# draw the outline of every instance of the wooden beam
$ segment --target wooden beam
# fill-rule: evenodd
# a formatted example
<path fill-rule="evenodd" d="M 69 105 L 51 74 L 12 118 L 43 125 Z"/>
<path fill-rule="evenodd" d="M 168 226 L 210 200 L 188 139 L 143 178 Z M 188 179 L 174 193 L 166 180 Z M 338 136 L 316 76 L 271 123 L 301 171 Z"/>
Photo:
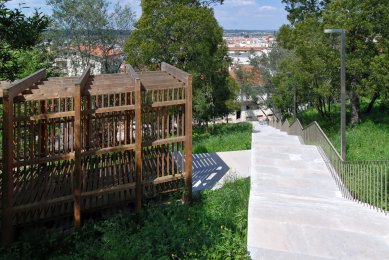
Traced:
<path fill-rule="evenodd" d="M 122 112 L 126 111 L 133 110 L 135 109 L 135 105 L 124 105 L 126 106 L 109 107 L 103 108 L 91 109 L 83 111 L 84 114 L 92 115 L 97 114 L 107 113 L 118 112 Z"/>
<path fill-rule="evenodd" d="M 20 119 L 23 120 L 24 120 L 27 118 L 30 120 L 42 120 L 53 119 L 58 118 L 71 117 L 75 116 L 75 112 L 73 111 L 69 111 L 65 112 L 59 112 L 47 114 L 41 114 L 28 117 L 24 117 Z M 20 118 L 15 118 L 15 120 L 18 120 Z"/>
<path fill-rule="evenodd" d="M 184 201 L 190 202 L 192 198 L 192 75 L 188 75 L 186 82 L 186 99 L 185 110 L 186 114 L 185 123 L 185 134 L 186 138 L 185 143 L 185 177 L 184 175 L 185 181 L 185 185 L 186 187 L 184 197 Z"/>
<path fill-rule="evenodd" d="M 13 167 L 14 158 L 13 125 L 13 104 L 12 99 L 9 92 L 4 91 L 3 102 L 3 125 L 5 126 L 3 130 L 3 154 L 2 162 L 3 164 L 3 171 L 1 175 L 2 181 L 2 236 L 2 245 L 6 247 L 10 246 L 14 238 L 13 219 L 14 211 L 13 213 L 14 196 L 13 192 L 14 188 Z"/>
<path fill-rule="evenodd" d="M 80 76 L 79 80 L 75 83 L 76 89 L 77 89 L 78 86 L 80 88 L 79 92 L 78 90 L 76 90 L 76 96 L 78 94 L 81 94 L 83 92 L 83 88 L 84 88 L 89 79 L 90 75 L 91 66 L 89 65 L 84 71 L 82 75 Z"/>
<path fill-rule="evenodd" d="M 153 108 L 159 107 L 170 106 L 184 105 L 186 104 L 186 100 L 184 99 L 182 100 L 165 101 L 159 102 L 153 102 L 152 105 Z"/>
<path fill-rule="evenodd" d="M 190 74 L 187 73 L 171 65 L 164 62 L 162 62 L 161 65 L 161 71 L 164 71 L 168 73 L 177 79 L 181 81 L 186 83 L 187 82 L 190 75 Z"/>
<path fill-rule="evenodd" d="M 143 82 L 142 80 L 142 86 L 147 90 L 152 90 L 165 89 L 180 88 L 185 87 L 185 84 L 181 82 L 172 80 L 170 83 L 159 83 L 157 82 L 153 84 L 148 84 L 147 82 Z"/>
<path fill-rule="evenodd" d="M 71 152 L 66 154 L 54 156 L 46 157 L 42 158 L 32 159 L 24 161 L 18 161 L 14 162 L 14 166 L 17 167 L 25 166 L 30 165 L 37 164 L 41 164 L 45 163 L 50 162 L 65 160 L 72 160 L 75 158 L 75 154 Z"/>
<path fill-rule="evenodd" d="M 142 101 L 141 92 L 142 94 L 141 86 L 141 82 L 139 78 L 135 78 L 135 112 L 136 134 L 135 141 L 136 145 L 135 158 L 136 185 L 135 198 L 135 209 L 140 210 L 142 206 L 142 192 L 143 188 L 142 181 Z M 133 76 L 138 76 L 134 74 Z"/>
<path fill-rule="evenodd" d="M 89 65 L 81 76 L 79 80 L 75 85 L 74 106 L 75 115 L 74 124 L 74 140 L 75 160 L 75 164 L 73 174 L 72 183 L 74 202 L 73 214 L 75 227 L 78 228 L 81 226 L 81 198 L 82 176 L 82 167 L 81 163 L 82 158 L 81 149 L 81 94 L 85 86 L 89 79 L 90 73 L 90 67 Z"/>
<path fill-rule="evenodd" d="M 40 121 L 39 128 L 39 136 L 40 134 L 39 143 L 39 152 L 40 152 L 39 156 L 42 157 L 46 157 L 48 150 L 48 137 L 47 120 L 44 119 Z M 42 100 L 38 103 L 40 103 L 40 112 L 43 114 L 47 113 L 46 112 L 46 100 Z"/>
<path fill-rule="evenodd" d="M 33 74 L 9 86 L 9 88 L 3 90 L 3 97 L 6 93 L 10 99 L 12 99 L 20 93 L 29 88 L 34 84 L 42 80 L 46 77 L 46 71 L 45 69 L 41 69 Z"/>
<path fill-rule="evenodd" d="M 82 152 L 82 155 L 83 157 L 95 155 L 99 155 L 116 152 L 126 151 L 130 150 L 134 150 L 136 149 L 136 145 L 134 144 L 130 144 L 128 145 L 124 145 L 113 147 L 104 148 L 96 150 L 93 150 Z"/>
<path fill-rule="evenodd" d="M 158 140 L 147 143 L 144 144 L 146 145 L 157 146 L 170 144 L 175 143 L 182 142 L 186 140 L 186 138 L 185 136 L 181 136 L 179 137 L 175 137 L 163 139 Z"/>
<path fill-rule="evenodd" d="M 131 78 L 135 80 L 138 79 L 139 79 L 139 77 L 137 73 L 130 64 L 128 64 L 126 65 L 127 71 L 127 72 L 130 76 Z"/>

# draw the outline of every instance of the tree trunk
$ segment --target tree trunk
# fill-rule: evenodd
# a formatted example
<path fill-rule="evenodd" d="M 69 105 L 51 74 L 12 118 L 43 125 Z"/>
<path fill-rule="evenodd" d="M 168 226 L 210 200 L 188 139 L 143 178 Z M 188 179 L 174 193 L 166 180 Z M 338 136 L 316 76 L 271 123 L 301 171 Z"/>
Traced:
<path fill-rule="evenodd" d="M 374 93 L 368 106 L 369 107 L 367 107 L 365 112 L 368 113 L 370 113 L 372 109 L 375 102 L 379 96 L 379 93 L 377 92 L 375 93 Z"/>
<path fill-rule="evenodd" d="M 322 102 L 321 98 L 318 98 L 317 110 L 318 110 L 321 117 L 324 118 L 324 113 L 322 107 Z"/>
<path fill-rule="evenodd" d="M 354 126 L 358 123 L 360 122 L 360 100 L 358 95 L 353 89 L 350 93 L 351 112 L 351 125 Z"/>

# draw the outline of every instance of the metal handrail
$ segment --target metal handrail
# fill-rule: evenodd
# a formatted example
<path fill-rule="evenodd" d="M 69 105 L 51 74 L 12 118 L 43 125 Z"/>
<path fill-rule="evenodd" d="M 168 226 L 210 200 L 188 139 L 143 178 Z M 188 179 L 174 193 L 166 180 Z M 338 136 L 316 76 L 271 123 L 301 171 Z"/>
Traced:
<path fill-rule="evenodd" d="M 294 120 L 291 124 L 287 119 L 283 122 L 272 119 L 269 125 L 286 132 L 291 135 L 301 136 L 305 144 L 317 145 L 333 177 L 340 189 L 344 197 L 359 202 L 369 205 L 388 214 L 389 207 L 389 195 L 388 191 L 389 187 L 389 160 L 344 161 L 316 120 L 305 127 L 304 128 L 298 119 Z"/>

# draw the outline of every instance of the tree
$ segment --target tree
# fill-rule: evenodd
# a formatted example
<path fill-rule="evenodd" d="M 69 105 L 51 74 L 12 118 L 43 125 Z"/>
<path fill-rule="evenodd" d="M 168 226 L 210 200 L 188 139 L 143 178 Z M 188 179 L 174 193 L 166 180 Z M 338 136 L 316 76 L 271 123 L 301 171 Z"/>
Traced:
<path fill-rule="evenodd" d="M 296 95 L 299 102 L 315 105 L 322 116 L 328 116 L 331 104 L 338 101 L 340 82 L 339 75 L 340 56 L 338 52 L 340 48 L 339 35 L 324 36 L 323 28 L 342 28 L 346 29 L 347 75 L 346 85 L 351 107 L 351 124 L 354 125 L 360 121 L 360 97 L 370 98 L 370 102 L 365 112 L 370 112 L 376 100 L 381 96 L 386 97 L 388 93 L 387 84 L 388 80 L 387 69 L 389 65 L 388 58 L 389 34 L 389 9 L 383 1 L 377 0 L 340 0 L 322 1 L 284 0 L 291 24 L 282 26 L 277 36 L 277 40 L 280 46 L 291 51 L 294 55 L 293 60 L 289 59 L 282 62 L 278 69 L 277 75 L 272 78 L 276 92 L 276 100 L 282 104 L 284 108 L 289 106 L 284 102 L 290 100 L 291 94 L 297 87 L 297 93 L 304 93 Z"/>
<path fill-rule="evenodd" d="M 93 50 L 97 48 L 102 49 L 103 67 L 107 65 L 107 58 L 110 52 L 117 46 L 122 46 L 124 42 L 123 38 L 127 36 L 132 28 L 134 18 L 134 14 L 129 5 L 120 5 L 118 2 L 114 7 L 113 12 L 109 12 L 110 3 L 106 0 L 82 0 L 78 1 L 68 0 L 47 0 L 47 4 L 52 7 L 53 15 L 52 13 L 53 24 L 50 31 L 50 36 L 53 41 L 54 48 L 59 52 L 65 51 L 73 63 L 78 65 L 80 59 L 73 55 L 68 55 L 77 50 L 81 57 L 81 66 L 85 67 L 89 65 Z"/>
<path fill-rule="evenodd" d="M 270 80 L 275 90 L 273 96 L 274 101 L 281 109 L 285 113 L 289 113 L 294 105 L 294 100 L 296 100 L 296 107 L 306 107 L 307 104 L 315 106 L 322 116 L 326 117 L 330 117 L 331 103 L 339 97 L 340 91 L 338 86 L 339 78 L 339 74 L 337 71 L 338 64 L 340 63 L 337 51 L 331 47 L 331 39 L 327 38 L 323 32 L 324 26 L 321 20 L 316 15 L 308 14 L 302 20 L 295 23 L 294 26 L 286 25 L 281 27 L 277 36 L 278 47 L 274 49 L 269 57 L 268 65 L 271 69 L 265 75 L 270 76 Z M 282 59 L 279 57 L 284 51 L 285 56 Z M 276 67 L 277 73 L 273 74 Z"/>
<path fill-rule="evenodd" d="M 327 7 L 323 15 L 324 22 L 327 27 L 335 28 L 344 28 L 346 32 L 347 64 L 347 89 L 349 92 L 351 107 L 351 124 L 354 125 L 360 121 L 360 96 L 371 96 L 371 101 L 368 110 L 371 109 L 376 99 L 383 91 L 387 91 L 386 81 L 381 79 L 387 77 L 387 72 L 382 71 L 381 66 L 388 67 L 386 59 L 388 54 L 389 36 L 388 30 L 389 14 L 389 10 L 388 5 L 379 0 L 333 0 Z"/>
<path fill-rule="evenodd" d="M 54 64 L 55 57 L 53 52 L 49 52 L 44 45 L 39 45 L 33 48 L 25 50 L 21 50 L 15 53 L 15 61 L 19 64 L 21 64 L 21 68 L 17 74 L 16 73 L 16 78 L 20 79 L 28 76 L 40 69 L 45 68 L 47 76 L 60 76 L 60 72 L 57 69 Z"/>
<path fill-rule="evenodd" d="M 268 108 L 272 110 L 274 115 L 274 104 L 279 108 L 284 108 L 281 110 L 289 110 L 285 109 L 285 105 L 281 103 L 287 104 L 286 107 L 290 106 L 286 98 L 282 98 L 277 101 L 277 95 L 275 91 L 277 88 L 274 83 L 277 72 L 281 72 L 281 64 L 287 60 L 292 58 L 292 54 L 289 50 L 282 48 L 275 44 L 271 50 L 268 54 L 264 54 L 259 56 L 255 55 L 250 58 L 250 64 L 259 70 L 262 80 L 261 90 L 260 93 L 263 98 L 260 98 L 258 101 L 260 106 Z M 252 91 L 248 91 L 249 93 L 253 93 Z"/>
<path fill-rule="evenodd" d="M 36 9 L 32 16 L 28 17 L 25 16 L 20 9 L 11 10 L 5 7 L 6 0 L 0 0 L 0 36 L 1 34 L 0 43 L 0 79 L 12 81 L 16 79 L 23 69 L 26 64 L 20 62 L 21 60 L 17 58 L 20 52 L 25 52 L 38 44 L 42 39 L 42 33 L 47 27 L 49 23 L 48 17 L 40 13 Z"/>
<path fill-rule="evenodd" d="M 223 39 L 223 30 L 218 24 L 211 9 L 201 4 L 193 4 L 194 1 L 186 0 L 149 0 L 141 2 L 142 10 L 142 16 L 135 26 L 125 46 L 125 51 L 128 55 L 128 62 L 140 69 L 157 69 L 162 61 L 167 62 L 193 74 L 193 92 L 194 115 L 199 122 L 208 122 L 214 117 L 225 115 L 227 108 L 226 101 L 232 97 L 228 82 L 228 67 L 231 62 L 227 55 L 227 47 Z"/>
<path fill-rule="evenodd" d="M 293 25 L 298 22 L 303 21 L 306 17 L 311 16 L 320 17 L 323 10 L 326 6 L 331 0 L 282 0 L 282 3 L 286 4 L 285 9 L 288 13 L 289 13 L 287 17 L 288 19 L 291 23 Z"/>

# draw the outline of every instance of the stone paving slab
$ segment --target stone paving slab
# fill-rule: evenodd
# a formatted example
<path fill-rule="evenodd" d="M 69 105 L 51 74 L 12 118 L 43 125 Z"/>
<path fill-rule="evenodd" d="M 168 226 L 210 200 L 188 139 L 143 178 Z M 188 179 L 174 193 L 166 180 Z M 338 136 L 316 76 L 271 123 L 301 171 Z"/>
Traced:
<path fill-rule="evenodd" d="M 253 143 L 251 161 L 251 186 L 248 217 L 248 249 L 253 259 L 389 259 L 389 217 L 362 204 L 343 198 L 336 184 L 316 147 L 300 144 L 296 136 L 289 136 L 271 127 L 254 124 Z"/>

